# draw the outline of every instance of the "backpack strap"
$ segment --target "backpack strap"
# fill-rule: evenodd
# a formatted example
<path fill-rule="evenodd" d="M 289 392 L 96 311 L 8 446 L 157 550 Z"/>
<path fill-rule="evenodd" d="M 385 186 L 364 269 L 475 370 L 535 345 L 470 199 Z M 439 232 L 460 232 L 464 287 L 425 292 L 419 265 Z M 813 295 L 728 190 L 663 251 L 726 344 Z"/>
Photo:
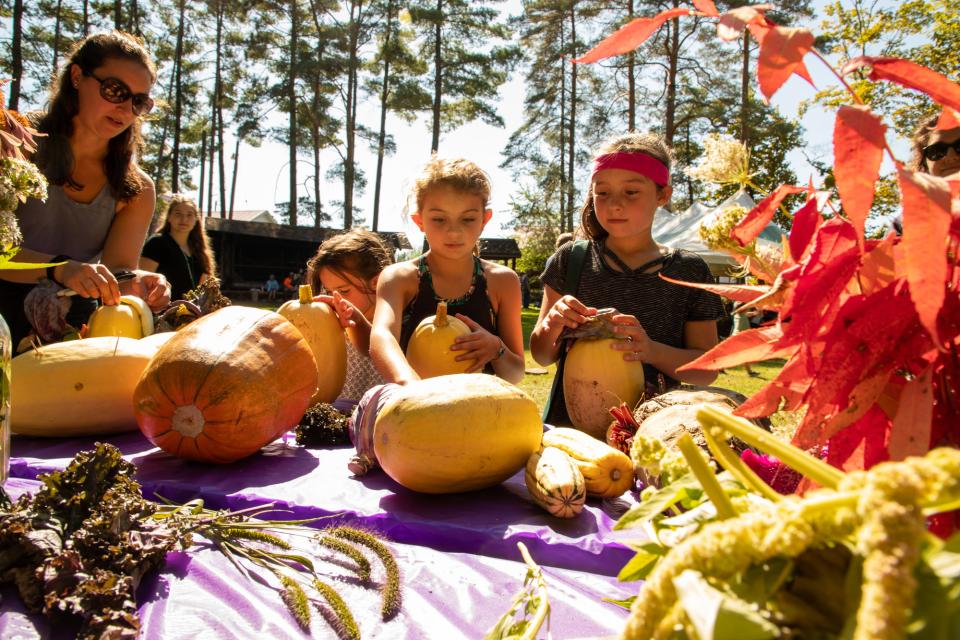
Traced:
<path fill-rule="evenodd" d="M 574 295 L 579 285 L 582 269 L 586 259 L 589 246 L 589 240 L 578 240 L 573 242 L 564 281 L 564 293 Z M 562 391 L 563 371 L 566 352 L 561 351 L 557 364 L 557 368 L 550 393 L 545 404 L 542 420 L 547 423 L 554 424 L 558 418 L 562 418 L 567 415 L 565 406 L 560 406 L 561 402 L 554 402 Z"/>

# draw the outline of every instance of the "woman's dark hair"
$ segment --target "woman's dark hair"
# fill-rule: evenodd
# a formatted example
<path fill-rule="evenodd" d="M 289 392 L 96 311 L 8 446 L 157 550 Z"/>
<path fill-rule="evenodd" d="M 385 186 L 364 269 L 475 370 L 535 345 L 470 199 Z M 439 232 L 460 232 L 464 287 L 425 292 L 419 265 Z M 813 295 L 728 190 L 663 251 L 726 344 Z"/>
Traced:
<path fill-rule="evenodd" d="M 936 128 L 940 115 L 935 114 L 920 121 L 919 125 L 915 131 L 911 141 L 912 150 L 912 154 L 909 167 L 915 171 L 925 173 L 929 173 L 929 168 L 923 155 L 923 149 L 930 144 L 930 140 Z"/>
<path fill-rule="evenodd" d="M 78 43 L 73 48 L 62 71 L 51 87 L 48 110 L 38 119 L 37 130 L 48 135 L 38 138 L 38 150 L 33 159 L 51 184 L 62 186 L 66 184 L 78 190 L 83 187 L 71 178 L 74 160 L 68 140 L 73 133 L 73 119 L 79 111 L 78 91 L 71 81 L 71 68 L 75 63 L 84 73 L 92 73 L 109 59 L 123 59 L 139 63 L 149 72 L 153 83 L 157 77 L 156 69 L 148 53 L 139 39 L 135 36 L 118 31 L 92 34 Z M 138 194 L 144 186 L 136 170 L 136 156 L 142 148 L 141 120 L 138 116 L 129 127 L 109 141 L 103 168 L 113 197 L 119 200 L 126 200 Z"/>
<path fill-rule="evenodd" d="M 214 255 L 204 227 L 202 215 L 194 199 L 178 194 L 173 196 L 159 222 L 160 226 L 159 233 L 164 234 L 170 234 L 171 226 L 169 219 L 170 214 L 175 207 L 183 207 L 193 209 L 196 219 L 196 223 L 189 233 L 187 241 L 193 257 L 199 262 L 200 274 L 206 273 L 211 277 L 216 277 L 216 265 Z"/>
<path fill-rule="evenodd" d="M 316 255 L 307 262 L 308 272 L 307 280 L 316 292 L 321 291 L 320 272 L 322 268 L 329 268 L 345 280 L 355 279 L 359 279 L 364 286 L 380 274 L 383 269 L 393 263 L 393 252 L 377 233 L 361 229 L 354 229 L 327 239 L 319 246 Z M 370 289 L 365 293 L 373 293 Z"/>
<path fill-rule="evenodd" d="M 672 158 L 671 150 L 662 137 L 652 133 L 642 133 L 632 132 L 614 138 L 603 144 L 596 152 L 596 156 L 619 152 L 634 153 L 644 153 L 660 161 L 670 170 Z M 592 184 L 588 189 L 584 204 L 581 211 L 580 230 L 584 237 L 597 240 L 607 237 L 608 233 L 600 224 L 594 209 Z M 658 185 L 657 190 L 659 194 L 662 187 Z"/>

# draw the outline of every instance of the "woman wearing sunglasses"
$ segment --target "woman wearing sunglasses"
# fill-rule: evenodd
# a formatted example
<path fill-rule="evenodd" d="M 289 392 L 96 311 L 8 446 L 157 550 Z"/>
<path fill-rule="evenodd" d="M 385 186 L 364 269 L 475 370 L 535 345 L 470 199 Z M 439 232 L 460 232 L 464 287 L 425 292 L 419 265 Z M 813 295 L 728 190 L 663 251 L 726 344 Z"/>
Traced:
<path fill-rule="evenodd" d="M 0 270 L 0 311 L 12 329 L 15 347 L 30 329 L 22 304 L 31 288 L 44 277 L 77 293 L 67 322 L 79 328 L 92 309 L 94 298 L 107 305 L 117 305 L 122 292 L 141 296 L 155 311 L 169 302 L 169 286 L 162 275 L 137 270 L 136 277 L 120 286 L 114 274 L 122 270 L 136 270 L 140 253 L 155 207 L 154 184 L 137 164 L 137 154 L 142 146 L 141 121 L 154 105 L 149 94 L 156 80 L 155 66 L 143 46 L 131 36 L 120 32 L 93 34 L 77 44 L 52 87 L 48 110 L 40 116 L 36 128 L 46 136 L 38 138 L 38 150 L 33 159 L 50 183 L 46 202 L 29 198 L 16 212 L 24 240 L 17 260 L 27 262 L 66 262 L 53 268 L 16 271 Z"/>

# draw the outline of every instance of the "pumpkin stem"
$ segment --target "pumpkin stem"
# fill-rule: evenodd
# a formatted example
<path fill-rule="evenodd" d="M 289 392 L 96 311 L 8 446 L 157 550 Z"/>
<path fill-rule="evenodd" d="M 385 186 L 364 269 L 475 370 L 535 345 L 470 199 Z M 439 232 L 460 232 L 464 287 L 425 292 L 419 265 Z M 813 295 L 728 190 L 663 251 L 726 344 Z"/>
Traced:
<path fill-rule="evenodd" d="M 309 304 L 313 301 L 313 297 L 312 286 L 309 284 L 299 285 L 299 304 Z"/>
<path fill-rule="evenodd" d="M 434 321 L 434 326 L 439 327 L 444 327 L 448 325 L 447 314 L 447 305 L 445 301 L 440 301 L 437 306 L 437 309 Z"/>
<path fill-rule="evenodd" d="M 205 420 L 203 414 L 194 404 L 179 406 L 174 412 L 171 421 L 172 428 L 183 436 L 196 438 L 203 431 L 205 424 Z"/>

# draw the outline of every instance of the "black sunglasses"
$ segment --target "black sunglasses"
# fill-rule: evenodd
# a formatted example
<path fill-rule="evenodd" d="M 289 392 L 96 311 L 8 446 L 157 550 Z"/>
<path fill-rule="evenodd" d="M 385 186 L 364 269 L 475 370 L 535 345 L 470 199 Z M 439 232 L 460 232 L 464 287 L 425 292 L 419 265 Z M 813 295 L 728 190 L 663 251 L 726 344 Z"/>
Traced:
<path fill-rule="evenodd" d="M 960 155 L 960 138 L 951 143 L 938 142 L 925 147 L 922 152 L 924 157 L 925 158 L 930 161 L 938 161 L 942 159 L 946 156 L 949 149 L 952 148 L 955 154 Z"/>
<path fill-rule="evenodd" d="M 116 78 L 109 77 L 102 80 L 92 72 L 84 70 L 83 75 L 97 80 L 100 84 L 100 97 L 113 104 L 123 104 L 127 99 L 132 99 L 132 105 L 133 113 L 138 116 L 150 112 L 154 105 L 154 102 L 148 94 L 144 93 L 133 94 L 129 87 L 122 81 Z"/>

